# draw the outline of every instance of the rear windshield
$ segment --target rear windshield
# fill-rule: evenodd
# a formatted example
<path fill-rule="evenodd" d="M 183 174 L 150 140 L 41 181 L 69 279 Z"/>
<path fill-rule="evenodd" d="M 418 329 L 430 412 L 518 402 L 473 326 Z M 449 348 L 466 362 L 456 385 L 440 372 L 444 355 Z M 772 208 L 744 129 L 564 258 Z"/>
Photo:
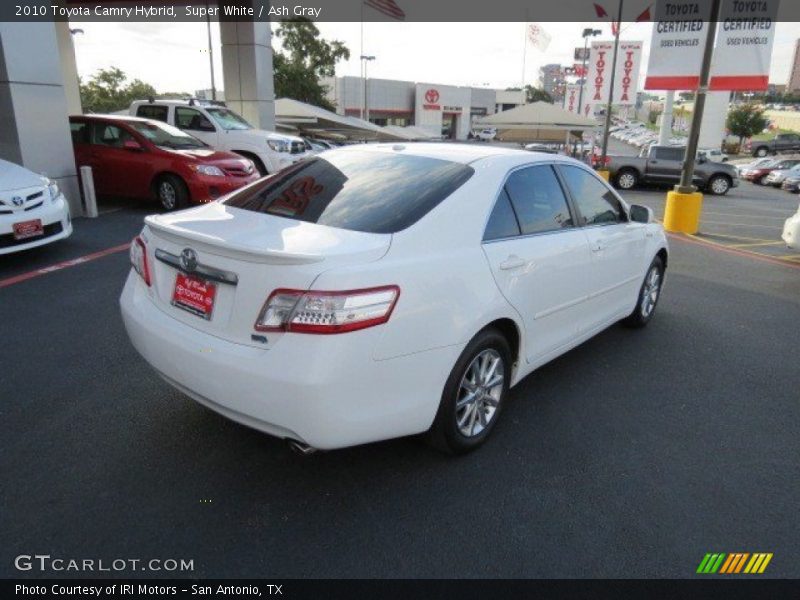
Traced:
<path fill-rule="evenodd" d="M 230 197 L 225 204 L 239 208 L 339 228 L 372 233 L 394 233 L 411 226 L 469 179 L 475 171 L 469 166 L 444 160 L 408 155 L 347 150 L 300 162 Z"/>

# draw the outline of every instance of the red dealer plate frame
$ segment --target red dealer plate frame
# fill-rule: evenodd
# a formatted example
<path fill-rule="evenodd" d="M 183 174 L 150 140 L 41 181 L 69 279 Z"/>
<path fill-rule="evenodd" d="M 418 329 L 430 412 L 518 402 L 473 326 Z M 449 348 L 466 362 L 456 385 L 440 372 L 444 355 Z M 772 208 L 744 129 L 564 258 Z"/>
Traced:
<path fill-rule="evenodd" d="M 213 312 L 216 294 L 216 284 L 212 283 L 200 278 L 182 273 L 177 273 L 171 303 L 172 305 L 187 311 L 206 320 L 210 320 Z"/>
<path fill-rule="evenodd" d="M 33 238 L 39 237 L 44 235 L 44 231 L 41 219 L 36 219 L 15 223 L 13 225 L 13 231 L 14 239 L 18 241 Z"/>

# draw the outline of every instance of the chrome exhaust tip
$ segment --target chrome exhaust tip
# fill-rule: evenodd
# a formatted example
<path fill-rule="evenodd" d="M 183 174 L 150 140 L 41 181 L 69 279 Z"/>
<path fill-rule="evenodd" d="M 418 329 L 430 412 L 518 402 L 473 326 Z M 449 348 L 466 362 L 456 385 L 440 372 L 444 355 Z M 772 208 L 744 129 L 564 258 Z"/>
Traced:
<path fill-rule="evenodd" d="M 305 456 L 313 454 L 317 452 L 317 449 L 296 440 L 289 439 L 287 440 L 289 448 L 293 451 L 297 453 Z"/>

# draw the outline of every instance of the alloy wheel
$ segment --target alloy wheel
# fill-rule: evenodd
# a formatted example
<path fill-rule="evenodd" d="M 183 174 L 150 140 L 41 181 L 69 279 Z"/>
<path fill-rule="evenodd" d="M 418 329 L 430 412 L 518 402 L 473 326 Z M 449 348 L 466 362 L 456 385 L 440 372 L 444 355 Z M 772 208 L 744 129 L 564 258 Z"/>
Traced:
<path fill-rule="evenodd" d="M 628 173 L 624 173 L 619 176 L 618 183 L 619 187 L 623 189 L 630 189 L 634 187 L 635 183 L 635 178 L 632 174 Z"/>
<path fill-rule="evenodd" d="M 466 437 L 475 437 L 485 430 L 495 415 L 503 392 L 505 377 L 505 371 L 504 362 L 499 352 L 491 347 L 479 353 L 472 361 L 466 370 L 459 386 L 455 414 L 458 431 Z"/>
<path fill-rule="evenodd" d="M 723 177 L 719 177 L 714 179 L 711 183 L 711 188 L 714 193 L 720 195 L 726 193 L 728 189 L 728 184 L 727 180 Z"/>
<path fill-rule="evenodd" d="M 653 266 L 648 273 L 642 290 L 641 309 L 641 313 L 644 318 L 648 318 L 653 311 L 657 302 L 660 291 L 661 283 L 661 274 L 658 268 Z"/>
<path fill-rule="evenodd" d="M 163 207 L 168 210 L 174 209 L 176 205 L 176 192 L 174 186 L 165 180 L 159 186 L 159 198 Z"/>

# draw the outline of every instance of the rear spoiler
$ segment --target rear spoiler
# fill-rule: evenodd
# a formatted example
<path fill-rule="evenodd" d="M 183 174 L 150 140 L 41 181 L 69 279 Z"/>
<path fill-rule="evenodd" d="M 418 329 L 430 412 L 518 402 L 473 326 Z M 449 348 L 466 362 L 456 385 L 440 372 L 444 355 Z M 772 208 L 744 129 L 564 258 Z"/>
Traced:
<path fill-rule="evenodd" d="M 167 225 L 159 222 L 158 215 L 152 215 L 145 218 L 145 225 L 156 232 L 158 236 L 177 244 L 184 244 L 188 241 L 198 244 L 212 254 L 223 255 L 250 262 L 266 264 L 310 264 L 324 261 L 325 257 L 318 254 L 312 254 L 292 253 L 281 250 L 233 244 L 227 242 L 223 244 L 219 238 L 203 234 L 174 225 Z"/>

